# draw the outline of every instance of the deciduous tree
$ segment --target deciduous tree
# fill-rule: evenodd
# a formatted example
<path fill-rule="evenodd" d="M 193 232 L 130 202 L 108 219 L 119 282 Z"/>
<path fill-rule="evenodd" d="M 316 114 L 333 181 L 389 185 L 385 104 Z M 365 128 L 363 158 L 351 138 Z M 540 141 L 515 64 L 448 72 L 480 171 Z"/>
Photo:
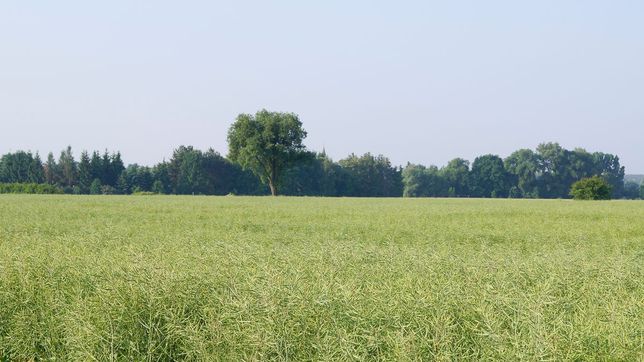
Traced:
<path fill-rule="evenodd" d="M 230 128 L 228 134 L 229 153 L 228 157 L 234 162 L 238 163 L 244 168 L 250 169 L 269 187 L 273 196 L 277 195 L 281 179 L 285 172 L 296 164 L 304 155 L 305 147 L 302 142 L 307 135 L 297 115 L 293 113 L 270 112 L 266 110 L 261 110 L 254 115 L 246 114 L 240 114 Z"/>

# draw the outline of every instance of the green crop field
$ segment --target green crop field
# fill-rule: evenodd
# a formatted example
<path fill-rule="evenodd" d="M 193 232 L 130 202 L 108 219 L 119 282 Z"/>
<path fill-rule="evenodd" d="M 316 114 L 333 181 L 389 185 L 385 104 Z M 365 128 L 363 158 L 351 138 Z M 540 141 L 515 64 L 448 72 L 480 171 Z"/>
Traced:
<path fill-rule="evenodd" d="M 1 195 L 0 200 L 0 360 L 235 360 L 618 360 L 635 361 L 644 359 L 644 201 L 578 202 L 563 200 L 363 199 L 140 196 L 53 196 Z"/>

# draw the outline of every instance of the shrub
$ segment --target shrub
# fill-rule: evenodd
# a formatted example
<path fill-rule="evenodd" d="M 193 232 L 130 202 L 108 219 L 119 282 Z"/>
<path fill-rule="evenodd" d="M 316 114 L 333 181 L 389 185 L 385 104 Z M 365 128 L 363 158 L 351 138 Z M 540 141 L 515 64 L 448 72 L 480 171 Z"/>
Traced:
<path fill-rule="evenodd" d="M 148 191 L 136 191 L 132 193 L 132 195 L 139 196 L 146 196 L 155 195 L 159 195 L 159 194 L 154 192 Z"/>
<path fill-rule="evenodd" d="M 0 183 L 0 194 L 6 193 L 21 194 L 62 194 L 63 190 L 59 187 L 52 185 L 48 184 L 26 183 Z"/>
<path fill-rule="evenodd" d="M 118 191 L 117 189 L 109 185 L 104 185 L 100 187 L 101 193 L 101 194 L 106 195 L 113 195 L 119 193 L 116 191 Z"/>
<path fill-rule="evenodd" d="M 90 186 L 90 194 L 95 195 L 101 194 L 101 189 L 102 185 L 100 180 L 98 179 L 94 179 Z"/>
<path fill-rule="evenodd" d="M 523 198 L 524 196 L 521 189 L 520 188 L 516 186 L 512 186 L 509 191 L 509 198 Z"/>
<path fill-rule="evenodd" d="M 594 176 L 589 178 L 585 178 L 574 183 L 571 188 L 570 195 L 577 200 L 611 200 L 612 188 L 608 182 L 599 176 Z"/>
<path fill-rule="evenodd" d="M 164 194 L 165 192 L 165 188 L 163 184 L 160 180 L 157 180 L 153 183 L 151 191 L 157 194 Z"/>

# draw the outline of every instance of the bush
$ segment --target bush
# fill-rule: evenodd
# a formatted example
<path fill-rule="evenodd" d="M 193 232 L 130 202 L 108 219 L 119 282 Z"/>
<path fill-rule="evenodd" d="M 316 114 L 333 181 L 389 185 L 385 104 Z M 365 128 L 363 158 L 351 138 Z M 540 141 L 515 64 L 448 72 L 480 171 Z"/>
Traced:
<path fill-rule="evenodd" d="M 12 193 L 15 194 L 63 194 L 63 190 L 59 187 L 52 185 L 48 184 L 26 183 L 0 183 L 0 194 Z"/>
<path fill-rule="evenodd" d="M 94 179 L 90 186 L 90 194 L 92 195 L 96 195 L 101 194 L 101 189 L 102 185 L 100 180 L 98 179 Z"/>
<path fill-rule="evenodd" d="M 612 188 L 608 182 L 599 176 L 594 176 L 592 177 L 583 179 L 574 183 L 571 188 L 570 195 L 576 200 L 611 200 Z"/>
<path fill-rule="evenodd" d="M 136 191 L 132 193 L 132 195 L 139 196 L 146 196 L 155 195 L 159 195 L 159 194 L 154 192 L 148 191 Z"/>
<path fill-rule="evenodd" d="M 100 188 L 102 196 L 103 195 L 113 195 L 119 193 L 116 191 L 118 191 L 117 189 L 109 185 L 104 185 Z"/>
<path fill-rule="evenodd" d="M 164 194 L 165 192 L 165 188 L 163 184 L 160 180 L 157 180 L 153 183 L 151 191 L 157 194 Z"/>
<path fill-rule="evenodd" d="M 524 196 L 522 191 L 519 187 L 515 186 L 512 186 L 509 191 L 509 198 L 523 198 Z"/>

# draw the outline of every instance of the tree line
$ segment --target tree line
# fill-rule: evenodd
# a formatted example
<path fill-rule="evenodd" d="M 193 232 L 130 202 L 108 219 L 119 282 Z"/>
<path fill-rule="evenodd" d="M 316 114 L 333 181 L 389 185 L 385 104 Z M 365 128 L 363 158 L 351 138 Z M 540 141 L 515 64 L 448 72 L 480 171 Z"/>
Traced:
<path fill-rule="evenodd" d="M 152 166 L 124 165 L 120 152 L 82 151 L 77 161 L 70 146 L 62 150 L 57 158 L 51 152 L 43 162 L 37 152 L 19 151 L 3 155 L 0 159 L 0 183 L 15 185 L 3 189 L 20 190 L 34 190 L 36 186 L 20 187 L 16 184 L 49 185 L 64 193 L 79 194 L 126 194 L 139 193 L 219 195 L 258 195 L 275 194 L 308 196 L 400 197 L 570 198 L 572 185 L 579 180 L 597 176 L 606 181 L 614 198 L 639 198 L 644 196 L 644 187 L 632 182 L 624 183 L 624 167 L 620 165 L 618 156 L 600 152 L 591 153 L 581 148 L 567 150 L 557 143 L 542 143 L 534 150 L 521 148 L 504 159 L 496 155 L 488 154 L 477 157 L 472 163 L 462 158 L 455 158 L 442 167 L 411 164 L 401 167 L 393 165 L 387 157 L 368 153 L 361 155 L 352 154 L 336 162 L 323 151 L 319 153 L 305 149 L 302 143 L 307 134 L 296 114 L 261 111 L 253 115 L 241 114 L 230 127 L 228 135 L 229 151 L 226 157 L 211 149 L 203 151 L 190 146 L 181 146 L 174 150 L 171 159 Z M 56 193 L 50 188 L 45 189 L 50 193 Z"/>
<path fill-rule="evenodd" d="M 408 164 L 404 168 L 393 166 L 388 157 L 367 153 L 360 156 L 353 154 L 335 163 L 326 153 L 308 152 L 292 167 L 285 172 L 280 185 L 280 194 L 303 196 L 405 197 L 457 197 L 568 198 L 571 185 L 578 180 L 597 175 L 605 179 L 612 186 L 613 198 L 640 198 L 640 185 L 633 182 L 623 183 L 624 171 L 617 156 L 598 152 L 589 153 L 581 149 L 567 150 L 555 143 L 546 143 L 538 146 L 536 151 L 525 149 L 516 151 L 504 159 L 494 155 L 478 156 L 473 163 L 457 157 L 442 167 Z M 140 192 L 151 192 L 163 194 L 237 195 L 266 195 L 271 189 L 251 172 L 211 149 L 204 152 L 189 146 L 179 146 L 168 160 L 151 167 L 132 164 L 125 167 L 119 153 L 82 151 L 79 160 L 75 159 L 71 147 L 65 148 L 56 159 L 51 152 L 43 163 L 37 153 L 19 151 L 3 155 L 0 159 L 0 183 L 13 184 L 45 184 L 59 187 L 62 192 L 74 194 L 128 194 Z"/>
<path fill-rule="evenodd" d="M 42 184 L 55 186 L 62 192 L 72 194 L 129 194 L 143 192 L 150 192 L 162 194 L 194 195 L 265 195 L 270 193 L 270 189 L 259 177 L 211 149 L 204 152 L 191 146 L 181 146 L 174 150 L 170 160 L 161 162 L 151 167 L 134 164 L 124 166 L 120 153 L 83 152 L 77 161 L 70 146 L 63 150 L 57 159 L 51 152 L 44 163 L 38 154 L 27 151 L 20 151 L 4 154 L 0 159 L 0 184 Z M 334 162 L 324 153 L 307 152 L 297 164 L 287 170 L 280 183 L 280 193 L 285 195 L 310 196 L 358 196 L 391 197 L 402 196 L 401 168 L 392 166 L 386 157 L 367 154 L 360 156 L 352 155 L 338 162 Z"/>
<path fill-rule="evenodd" d="M 474 197 L 548 198 L 570 198 L 571 186 L 577 181 L 594 176 L 602 177 L 612 188 L 612 198 L 638 198 L 640 193 L 639 184 L 635 193 L 629 183 L 625 189 L 624 179 L 625 169 L 620 164 L 618 156 L 600 152 L 591 153 L 581 148 L 567 150 L 557 143 L 542 143 L 534 151 L 530 149 L 519 149 L 504 159 L 496 155 L 487 154 L 478 157 L 470 164 L 467 160 L 456 158 L 440 169 L 435 166 L 428 167 L 409 164 L 402 170 L 405 196 Z"/>

